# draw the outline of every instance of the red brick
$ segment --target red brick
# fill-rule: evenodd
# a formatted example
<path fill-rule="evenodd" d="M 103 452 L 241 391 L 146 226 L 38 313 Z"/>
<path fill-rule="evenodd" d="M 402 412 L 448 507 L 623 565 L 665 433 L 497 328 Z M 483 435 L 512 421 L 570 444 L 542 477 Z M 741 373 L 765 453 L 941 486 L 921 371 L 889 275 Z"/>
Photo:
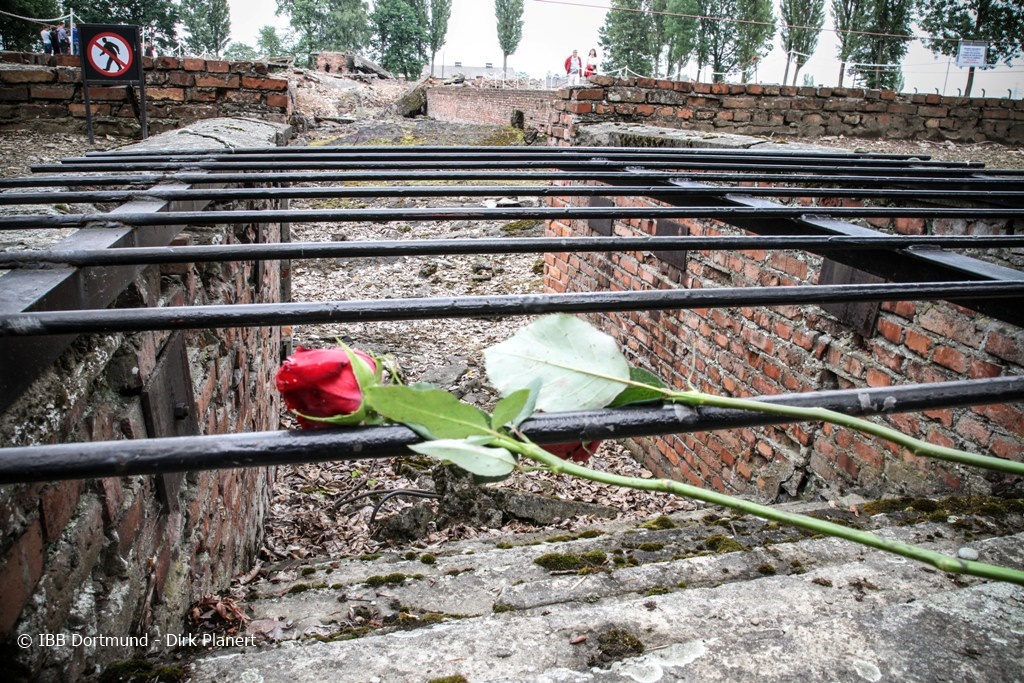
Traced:
<path fill-rule="evenodd" d="M 177 87 L 161 87 L 157 88 L 147 89 L 147 98 L 154 101 L 168 101 L 183 102 L 185 99 L 185 92 L 183 88 Z"/>
<path fill-rule="evenodd" d="M 285 79 L 248 77 L 242 76 L 242 87 L 247 89 L 260 90 L 270 90 L 283 91 L 288 89 L 288 81 Z"/>
<path fill-rule="evenodd" d="M 30 98 L 37 99 L 69 100 L 74 96 L 75 88 L 73 85 L 34 85 L 29 88 Z"/>
<path fill-rule="evenodd" d="M 43 573 L 44 559 L 43 535 L 40 523 L 36 521 L 17 539 L 0 561 L 0 629 L 0 641 L 12 633 L 23 608 L 30 598 Z"/>
<path fill-rule="evenodd" d="M 54 83 L 57 79 L 57 75 L 53 70 L 31 69 L 21 70 L 13 69 L 0 70 L 0 83 L 16 84 L 37 83 Z"/>
<path fill-rule="evenodd" d="M 206 71 L 206 62 L 204 59 L 185 57 L 183 60 L 183 68 L 187 71 Z"/>
<path fill-rule="evenodd" d="M 943 346 L 937 348 L 933 356 L 934 361 L 942 366 L 959 373 L 964 373 L 967 368 L 967 360 L 962 352 L 950 347 Z"/>
<path fill-rule="evenodd" d="M 49 542 L 58 538 L 73 515 L 77 506 L 81 490 L 81 481 L 72 480 L 53 484 L 45 489 L 40 500 L 40 511 L 46 539 Z"/>

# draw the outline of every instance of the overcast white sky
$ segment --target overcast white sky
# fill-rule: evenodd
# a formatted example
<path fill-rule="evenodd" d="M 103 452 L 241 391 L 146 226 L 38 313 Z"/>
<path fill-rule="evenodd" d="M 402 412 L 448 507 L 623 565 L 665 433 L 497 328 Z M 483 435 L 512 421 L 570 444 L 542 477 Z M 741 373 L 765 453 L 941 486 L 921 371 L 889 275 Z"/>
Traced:
<path fill-rule="evenodd" d="M 549 73 L 563 73 L 562 64 L 573 48 L 584 54 L 592 47 L 598 48 L 598 31 L 611 4 L 611 0 L 525 0 L 523 38 L 517 51 L 509 57 L 510 70 L 524 71 L 535 77 L 543 77 Z M 502 57 L 497 38 L 492 0 L 454 0 L 446 43 L 437 56 L 438 67 L 458 61 L 465 66 L 482 66 L 489 61 L 499 70 Z M 937 58 L 916 40 L 904 62 L 905 91 L 939 92 L 954 95 L 966 84 L 967 70 L 958 68 L 943 56 Z M 228 0 L 231 8 L 232 39 L 255 46 L 258 29 L 268 24 L 283 28 L 288 26 L 286 18 L 275 16 L 276 0 Z M 976 73 L 973 95 L 980 96 L 984 87 L 988 96 L 1005 97 L 1008 90 L 1016 89 L 1015 97 L 1024 97 L 1024 59 L 1012 66 Z M 816 83 L 830 86 L 836 84 L 838 76 L 834 34 L 822 32 L 817 50 L 800 74 L 812 74 Z M 785 56 L 776 48 L 762 63 L 756 75 L 756 82 L 781 83 L 785 67 Z M 692 66 L 689 75 L 694 79 L 697 75 Z"/>

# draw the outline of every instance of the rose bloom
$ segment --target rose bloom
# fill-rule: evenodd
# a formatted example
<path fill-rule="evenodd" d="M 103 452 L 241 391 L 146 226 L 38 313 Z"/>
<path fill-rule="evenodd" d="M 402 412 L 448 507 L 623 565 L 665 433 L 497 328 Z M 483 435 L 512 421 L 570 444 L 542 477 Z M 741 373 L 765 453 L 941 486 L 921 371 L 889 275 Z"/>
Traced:
<path fill-rule="evenodd" d="M 550 444 L 542 446 L 545 450 L 563 459 L 581 463 L 586 462 L 597 449 L 602 441 L 595 440 L 584 444 L 579 442 L 556 444 Z"/>
<path fill-rule="evenodd" d="M 343 348 L 309 349 L 299 347 L 295 353 L 284 361 L 276 374 L 276 385 L 289 409 L 313 417 L 331 417 L 356 413 L 362 404 L 363 396 L 346 352 Z M 329 423 L 308 420 L 297 414 L 300 426 L 304 428 L 324 428 L 333 426 Z M 358 350 L 354 353 L 364 360 L 375 372 L 376 366 L 371 357 Z"/>

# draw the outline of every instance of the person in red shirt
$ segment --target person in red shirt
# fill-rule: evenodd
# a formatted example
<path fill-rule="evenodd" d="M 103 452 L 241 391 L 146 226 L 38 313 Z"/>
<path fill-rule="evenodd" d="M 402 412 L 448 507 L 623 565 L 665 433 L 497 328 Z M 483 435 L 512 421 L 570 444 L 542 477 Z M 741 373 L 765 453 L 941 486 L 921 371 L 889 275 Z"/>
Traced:
<path fill-rule="evenodd" d="M 583 64 L 581 59 L 578 54 L 577 50 L 574 49 L 569 57 L 565 61 L 565 68 L 569 81 L 569 86 L 576 86 L 580 85 L 580 80 L 583 70 Z"/>
<path fill-rule="evenodd" d="M 588 79 L 596 74 L 599 60 L 596 49 L 591 48 L 588 55 L 584 69 L 584 77 Z"/>

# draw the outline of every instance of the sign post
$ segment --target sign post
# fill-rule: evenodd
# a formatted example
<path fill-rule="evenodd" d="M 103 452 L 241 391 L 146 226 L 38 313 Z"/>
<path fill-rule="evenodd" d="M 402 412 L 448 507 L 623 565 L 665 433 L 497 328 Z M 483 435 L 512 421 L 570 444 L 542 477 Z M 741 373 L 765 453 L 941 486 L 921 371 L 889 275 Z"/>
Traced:
<path fill-rule="evenodd" d="M 143 139 L 148 138 L 148 127 L 146 113 L 145 82 L 142 67 L 142 53 L 140 49 L 139 27 L 122 25 L 81 24 L 79 29 L 82 63 L 83 93 L 86 115 L 88 139 L 91 145 L 94 141 L 89 85 L 125 84 L 129 101 L 141 126 Z M 137 84 L 139 88 L 139 97 L 137 101 L 132 87 Z"/>

